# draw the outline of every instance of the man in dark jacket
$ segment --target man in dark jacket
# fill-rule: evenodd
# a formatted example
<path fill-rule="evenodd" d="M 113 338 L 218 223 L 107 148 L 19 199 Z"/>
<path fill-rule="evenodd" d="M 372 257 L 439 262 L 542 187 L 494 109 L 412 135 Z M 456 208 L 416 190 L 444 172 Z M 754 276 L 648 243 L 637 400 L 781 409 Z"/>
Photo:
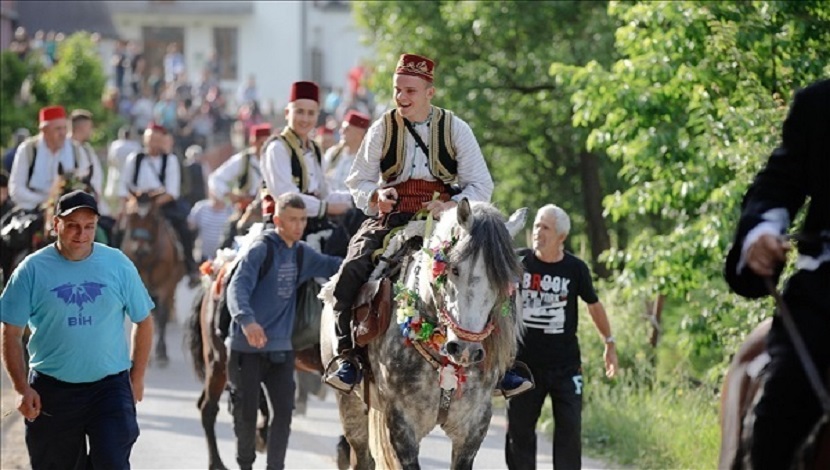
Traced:
<path fill-rule="evenodd" d="M 276 199 L 276 212 L 273 218 L 276 230 L 266 232 L 265 238 L 255 241 L 243 256 L 229 284 L 227 293 L 229 310 L 234 321 L 229 338 L 228 376 L 237 442 L 237 461 L 242 469 L 250 469 L 255 459 L 255 432 L 260 389 L 260 383 L 264 384 L 273 409 L 267 448 L 267 468 L 283 469 L 289 436 L 294 396 L 294 354 L 292 346 L 292 335 L 297 289 L 305 281 L 315 277 L 330 277 L 339 269 L 341 258 L 319 254 L 301 240 L 307 221 L 305 204 L 300 194 L 286 193 Z M 271 244 L 272 259 L 271 266 L 263 267 L 269 248 L 266 244 Z M 301 267 L 297 262 L 298 248 L 303 250 Z"/>
<path fill-rule="evenodd" d="M 727 258 L 725 275 L 730 287 L 738 294 L 752 299 L 770 294 L 764 283 L 765 276 L 776 279 L 780 276 L 790 245 L 782 236 L 807 198 L 811 199 L 802 231 L 806 240 L 798 245 L 797 270 L 784 287 L 783 298 L 825 383 L 830 363 L 830 294 L 830 187 L 827 183 L 830 170 L 830 80 L 823 80 L 798 92 L 783 126 L 783 141 L 773 152 L 764 168 L 759 172 L 744 198 L 736 236 Z M 756 418 L 750 455 L 754 469 L 774 469 L 789 468 L 796 450 L 819 419 L 821 410 L 818 398 L 808 381 L 803 365 L 781 320 L 777 311 L 766 344 L 771 357 L 763 397 L 755 408 Z"/>

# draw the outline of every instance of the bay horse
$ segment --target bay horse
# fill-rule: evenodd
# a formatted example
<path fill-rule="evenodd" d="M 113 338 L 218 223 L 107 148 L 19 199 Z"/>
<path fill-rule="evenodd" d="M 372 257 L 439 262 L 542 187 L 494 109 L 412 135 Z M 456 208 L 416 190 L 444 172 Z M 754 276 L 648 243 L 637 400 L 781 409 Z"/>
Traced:
<path fill-rule="evenodd" d="M 765 367 L 769 360 L 769 356 L 766 350 L 766 338 L 771 328 L 773 318 L 768 318 L 758 325 L 747 337 L 738 350 L 731 362 L 724 380 L 721 395 L 721 445 L 718 468 L 722 470 L 743 469 L 750 469 L 749 450 L 754 419 L 753 409 L 762 396 L 765 377 Z M 826 413 L 819 420 L 795 455 L 792 469 L 830 469 L 830 414 Z"/>
<path fill-rule="evenodd" d="M 154 360 L 163 368 L 169 361 L 166 345 L 166 326 L 174 306 L 174 298 L 176 286 L 185 274 L 184 258 L 175 230 L 163 215 L 159 201 L 167 193 L 157 190 L 153 191 L 131 193 L 127 201 L 122 219 L 119 223 L 123 238 L 120 245 L 121 249 L 137 268 L 143 283 L 155 304 L 153 315 L 157 334 Z"/>
<path fill-rule="evenodd" d="M 397 320 L 367 345 L 368 364 L 362 383 L 352 394 L 338 394 L 338 405 L 345 436 L 352 448 L 355 468 L 419 468 L 420 441 L 439 424 L 452 442 L 452 469 L 470 469 L 489 427 L 492 414 L 492 395 L 497 382 L 512 363 L 522 330 L 515 288 L 522 271 L 511 239 L 524 225 L 528 209 L 519 209 L 506 221 L 501 213 L 489 203 L 471 203 L 462 198 L 457 207 L 444 213 L 431 235 L 424 233 L 424 249 L 415 252 L 402 272 L 391 314 Z M 337 281 L 333 278 L 320 293 L 325 301 L 321 330 L 321 349 L 324 363 L 331 365 L 335 350 L 333 285 Z M 363 402 L 370 404 L 367 415 Z"/>

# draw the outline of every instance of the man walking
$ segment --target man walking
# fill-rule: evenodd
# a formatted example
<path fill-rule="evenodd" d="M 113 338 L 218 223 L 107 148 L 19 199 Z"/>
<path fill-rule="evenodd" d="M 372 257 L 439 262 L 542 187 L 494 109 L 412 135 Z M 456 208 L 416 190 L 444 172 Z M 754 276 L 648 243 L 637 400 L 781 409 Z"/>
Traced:
<path fill-rule="evenodd" d="M 251 468 L 255 460 L 255 433 L 261 383 L 264 384 L 273 412 L 267 444 L 267 469 L 283 469 L 288 442 L 294 397 L 294 355 L 292 337 L 298 286 L 314 277 L 331 277 L 339 267 L 341 258 L 320 254 L 301 241 L 307 221 L 305 202 L 299 194 L 287 193 L 276 198 L 276 211 L 273 219 L 275 230 L 267 230 L 264 235 L 256 240 L 242 257 L 229 283 L 227 295 L 229 309 L 233 322 L 229 338 L 228 376 L 235 433 L 237 437 L 237 462 L 243 470 Z"/>
<path fill-rule="evenodd" d="M 88 193 L 76 191 L 59 198 L 53 223 L 57 234 L 57 241 L 27 257 L 15 271 L 0 298 L 4 365 L 18 395 L 18 410 L 26 419 L 26 440 L 32 469 L 87 468 L 87 458 L 94 468 L 128 469 L 131 449 L 139 434 L 134 403 L 143 399 L 144 377 L 152 341 L 153 327 L 150 311 L 154 306 L 133 264 L 120 251 L 93 242 L 99 213 L 96 199 Z M 32 333 L 28 345 L 30 373 L 27 381 L 22 342 L 23 329 L 28 325 Z M 124 335 L 125 316 L 134 323 L 131 349 Z"/>
<path fill-rule="evenodd" d="M 511 470 L 536 468 L 536 424 L 546 397 L 551 396 L 555 427 L 553 441 L 553 461 L 556 470 L 581 469 L 581 419 L 583 388 L 580 352 L 577 335 L 578 317 L 577 296 L 586 302 L 592 319 L 605 344 L 604 358 L 606 375 L 611 378 L 615 375 L 617 366 L 615 343 L 606 313 L 594 290 L 589 268 L 583 261 L 564 250 L 564 242 L 570 232 L 570 219 L 565 211 L 554 205 L 545 205 L 537 213 L 533 228 L 533 249 L 520 250 L 524 269 L 520 290 L 523 303 L 523 322 L 527 330 L 516 358 L 528 365 L 535 378 L 535 388 L 508 401 L 506 445 L 506 463 Z"/>

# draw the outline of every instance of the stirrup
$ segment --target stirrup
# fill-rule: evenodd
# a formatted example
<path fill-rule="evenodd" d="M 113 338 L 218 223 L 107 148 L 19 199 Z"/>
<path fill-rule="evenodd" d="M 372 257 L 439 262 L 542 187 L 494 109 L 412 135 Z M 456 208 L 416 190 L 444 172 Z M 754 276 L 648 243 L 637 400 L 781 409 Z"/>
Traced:
<path fill-rule="evenodd" d="M 521 361 L 515 361 L 511 368 L 518 369 L 523 373 L 516 373 L 521 377 L 525 378 L 531 385 L 530 387 L 524 390 L 517 391 L 513 390 L 508 392 L 501 388 L 501 378 L 498 385 L 493 392 L 493 396 L 502 396 L 506 399 L 509 399 L 535 389 L 535 380 L 533 375 L 527 364 Z"/>
<path fill-rule="evenodd" d="M 326 365 L 323 371 L 322 380 L 325 384 L 331 387 L 339 392 L 347 395 L 351 394 L 354 389 L 363 380 L 363 374 L 361 365 L 351 352 L 335 355 Z M 354 383 L 346 390 L 340 388 L 328 381 L 331 376 L 331 366 L 336 363 L 339 363 L 340 360 L 351 364 L 355 368 L 356 374 Z"/>

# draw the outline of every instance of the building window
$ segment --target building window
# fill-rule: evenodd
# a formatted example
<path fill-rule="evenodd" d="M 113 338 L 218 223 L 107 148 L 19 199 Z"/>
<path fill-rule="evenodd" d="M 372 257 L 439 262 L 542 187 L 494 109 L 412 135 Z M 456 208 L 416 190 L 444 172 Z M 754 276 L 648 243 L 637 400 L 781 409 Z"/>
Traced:
<path fill-rule="evenodd" d="M 238 32 L 236 27 L 218 27 L 213 29 L 214 41 L 214 47 L 216 51 L 216 58 L 218 63 L 214 65 L 218 71 L 218 78 L 221 80 L 237 80 Z"/>

